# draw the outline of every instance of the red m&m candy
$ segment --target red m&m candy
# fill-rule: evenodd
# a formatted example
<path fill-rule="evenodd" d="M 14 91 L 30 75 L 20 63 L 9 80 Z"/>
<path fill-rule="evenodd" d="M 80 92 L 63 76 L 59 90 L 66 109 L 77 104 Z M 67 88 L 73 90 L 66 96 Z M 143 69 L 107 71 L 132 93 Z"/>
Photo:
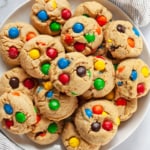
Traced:
<path fill-rule="evenodd" d="M 71 45 L 73 43 L 74 39 L 73 38 L 70 34 L 66 34 L 65 37 L 64 41 L 65 41 L 66 44 Z"/>
<path fill-rule="evenodd" d="M 55 59 L 58 55 L 58 53 L 56 49 L 52 48 L 48 48 L 46 52 L 47 56 L 51 58 L 51 59 Z"/>
<path fill-rule="evenodd" d="M 14 125 L 14 122 L 11 120 L 5 119 L 5 124 L 8 129 L 10 129 L 10 127 Z"/>
<path fill-rule="evenodd" d="M 107 131 L 111 131 L 113 128 L 113 122 L 110 120 L 104 120 L 102 124 L 103 129 Z"/>
<path fill-rule="evenodd" d="M 85 49 L 86 45 L 84 43 L 76 42 L 74 45 L 75 50 L 79 52 L 81 52 Z"/>
<path fill-rule="evenodd" d="M 143 94 L 145 91 L 145 87 L 144 83 L 139 83 L 137 86 L 137 93 L 139 94 Z"/>
<path fill-rule="evenodd" d="M 72 15 L 70 10 L 68 9 L 63 9 L 61 13 L 61 15 L 64 20 L 68 20 L 71 16 Z"/>
<path fill-rule="evenodd" d="M 126 106 L 127 104 L 127 100 L 124 98 L 121 97 L 116 100 L 116 105 L 119 106 Z"/>
<path fill-rule="evenodd" d="M 13 46 L 9 48 L 8 53 L 9 57 L 12 59 L 14 59 L 18 57 L 19 53 L 18 49 L 15 47 Z"/>
<path fill-rule="evenodd" d="M 70 79 L 70 76 L 67 74 L 63 73 L 59 75 L 59 80 L 62 84 L 66 85 L 65 84 L 69 83 Z"/>
<path fill-rule="evenodd" d="M 26 78 L 28 79 L 25 79 L 23 83 L 26 88 L 31 89 L 35 86 L 34 79 L 30 78 Z"/>

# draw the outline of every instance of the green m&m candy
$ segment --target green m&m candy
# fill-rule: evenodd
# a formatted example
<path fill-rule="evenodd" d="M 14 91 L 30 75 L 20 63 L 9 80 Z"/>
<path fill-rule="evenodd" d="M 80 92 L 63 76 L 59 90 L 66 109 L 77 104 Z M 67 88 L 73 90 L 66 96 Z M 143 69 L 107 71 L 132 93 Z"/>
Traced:
<path fill-rule="evenodd" d="M 51 65 L 48 63 L 46 63 L 41 66 L 41 70 L 44 75 L 48 75 L 49 71 Z"/>
<path fill-rule="evenodd" d="M 50 27 L 50 30 L 54 32 L 56 32 L 60 31 L 61 27 L 60 23 L 56 22 L 52 22 L 49 27 Z"/>
<path fill-rule="evenodd" d="M 21 112 L 17 112 L 15 115 L 16 121 L 19 123 L 24 123 L 27 119 L 25 114 Z"/>
<path fill-rule="evenodd" d="M 97 90 L 102 90 L 105 86 L 105 81 L 103 79 L 99 78 L 98 78 L 94 80 L 94 88 Z"/>
<path fill-rule="evenodd" d="M 88 43 L 94 42 L 95 40 L 95 35 L 92 33 L 88 33 L 84 36 Z"/>
<path fill-rule="evenodd" d="M 49 133 L 53 134 L 57 132 L 58 131 L 58 127 L 56 123 L 53 123 L 49 125 L 47 130 L 48 130 Z"/>
<path fill-rule="evenodd" d="M 60 104 L 58 100 L 56 99 L 51 99 L 49 102 L 49 108 L 54 111 L 58 110 L 60 106 Z"/>

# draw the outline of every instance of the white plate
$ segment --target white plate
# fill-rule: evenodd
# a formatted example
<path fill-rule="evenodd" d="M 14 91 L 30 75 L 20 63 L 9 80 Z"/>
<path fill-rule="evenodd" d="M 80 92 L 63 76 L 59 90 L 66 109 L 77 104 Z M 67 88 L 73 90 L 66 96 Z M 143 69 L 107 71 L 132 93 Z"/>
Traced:
<path fill-rule="evenodd" d="M 138 110 L 131 119 L 124 123 L 121 123 L 121 125 L 117 134 L 113 140 L 108 144 L 101 149 L 102 150 L 108 150 L 113 149 L 116 147 L 128 138 L 142 122 L 145 116 L 148 111 L 150 104 L 149 100 L 150 98 L 150 94 L 147 95 L 147 96 L 139 100 L 138 109 Z M 44 150 L 64 150 L 60 140 L 55 143 L 52 145 L 44 146 L 40 146 L 33 143 L 24 136 L 19 136 L 13 135 L 4 131 L 8 137 L 9 137 L 16 143 L 24 149 L 27 150 L 38 150 L 36 149 Z M 15 10 L 14 11 L 2 24 L 2 26 L 5 24 L 9 22 L 22 21 L 26 22 L 30 22 L 29 16 L 31 11 L 31 7 L 33 3 L 33 1 L 29 1 L 29 0 L 25 2 Z M 105 0 L 97 0 L 99 1 L 113 13 L 113 19 L 117 20 L 119 19 L 123 20 L 127 20 L 131 21 L 127 15 L 120 9 L 110 2 Z M 146 63 L 150 66 L 150 61 L 148 61 L 150 58 L 150 52 L 148 49 L 148 47 L 142 33 L 141 33 L 144 43 L 144 50 L 141 56 Z M 72 10 L 80 3 L 87 0 L 70 0 L 70 2 L 72 5 Z M 1 58 L 0 60 L 0 76 L 4 71 L 8 70 L 7 69 L 6 65 L 2 62 Z"/>

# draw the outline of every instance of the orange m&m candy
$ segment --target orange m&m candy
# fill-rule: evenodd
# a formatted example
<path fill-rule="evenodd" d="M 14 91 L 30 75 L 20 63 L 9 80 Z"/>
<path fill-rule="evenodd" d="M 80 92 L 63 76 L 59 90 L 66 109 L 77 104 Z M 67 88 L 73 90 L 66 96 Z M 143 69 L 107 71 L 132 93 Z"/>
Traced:
<path fill-rule="evenodd" d="M 133 48 L 135 47 L 135 43 L 134 39 L 130 38 L 129 37 L 127 41 L 129 45 L 129 46 Z"/>
<path fill-rule="evenodd" d="M 26 41 L 28 41 L 36 36 L 37 35 L 33 32 L 29 32 L 26 37 Z"/>
<path fill-rule="evenodd" d="M 96 114 L 102 114 L 103 110 L 103 107 L 100 105 L 94 105 L 92 109 L 93 113 Z"/>

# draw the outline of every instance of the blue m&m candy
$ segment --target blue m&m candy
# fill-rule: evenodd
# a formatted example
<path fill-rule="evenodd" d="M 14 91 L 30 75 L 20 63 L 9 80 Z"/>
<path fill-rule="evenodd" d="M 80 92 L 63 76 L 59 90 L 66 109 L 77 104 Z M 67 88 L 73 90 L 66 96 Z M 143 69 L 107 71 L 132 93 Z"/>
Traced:
<path fill-rule="evenodd" d="M 93 114 L 92 111 L 89 109 L 85 109 L 85 112 L 89 119 L 90 118 L 94 115 Z"/>
<path fill-rule="evenodd" d="M 72 28 L 75 33 L 79 33 L 83 31 L 84 29 L 84 28 L 83 24 L 79 23 L 75 23 Z"/>
<path fill-rule="evenodd" d="M 52 92 L 54 91 L 49 91 L 44 95 L 48 98 L 52 98 L 54 93 Z"/>
<path fill-rule="evenodd" d="M 9 104 L 5 104 L 4 107 L 5 112 L 10 115 L 11 114 L 13 113 L 13 109 L 11 105 Z"/>
<path fill-rule="evenodd" d="M 139 31 L 134 27 L 132 28 L 134 29 L 132 29 L 135 35 L 139 37 L 140 35 Z"/>
<path fill-rule="evenodd" d="M 123 84 L 122 80 L 121 82 L 120 80 L 117 84 L 118 86 L 122 86 Z"/>
<path fill-rule="evenodd" d="M 18 37 L 19 35 L 19 31 L 17 27 L 11 27 L 8 32 L 8 36 L 13 39 Z"/>
<path fill-rule="evenodd" d="M 38 12 L 37 16 L 40 21 L 44 22 L 48 20 L 49 18 L 46 11 L 44 10 L 42 10 Z"/>
<path fill-rule="evenodd" d="M 134 81 L 137 79 L 137 71 L 136 70 L 132 70 L 130 77 L 131 80 Z"/>
<path fill-rule="evenodd" d="M 69 66 L 70 62 L 69 60 L 65 58 L 62 58 L 58 60 L 58 67 L 61 69 L 63 69 Z"/>

